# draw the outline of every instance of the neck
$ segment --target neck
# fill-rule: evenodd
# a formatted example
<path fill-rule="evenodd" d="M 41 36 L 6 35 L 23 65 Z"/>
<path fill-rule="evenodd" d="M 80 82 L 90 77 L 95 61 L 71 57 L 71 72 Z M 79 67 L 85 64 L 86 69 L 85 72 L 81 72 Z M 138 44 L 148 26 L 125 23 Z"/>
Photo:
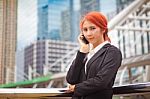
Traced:
<path fill-rule="evenodd" d="M 100 44 L 106 41 L 104 39 L 100 41 L 93 44 L 91 45 L 93 45 L 93 49 L 96 47 Z"/>

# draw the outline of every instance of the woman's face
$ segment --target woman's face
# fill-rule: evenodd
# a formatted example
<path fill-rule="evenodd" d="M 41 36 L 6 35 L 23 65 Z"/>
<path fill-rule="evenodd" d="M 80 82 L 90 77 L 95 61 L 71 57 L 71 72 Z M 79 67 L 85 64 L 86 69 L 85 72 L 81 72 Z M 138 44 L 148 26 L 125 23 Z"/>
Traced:
<path fill-rule="evenodd" d="M 94 48 L 103 42 L 104 42 L 104 40 L 103 36 L 104 30 L 100 29 L 99 27 L 87 20 L 85 20 L 83 24 L 83 29 L 82 30 L 83 34 L 85 37 L 89 42 L 90 43 L 92 44 Z"/>

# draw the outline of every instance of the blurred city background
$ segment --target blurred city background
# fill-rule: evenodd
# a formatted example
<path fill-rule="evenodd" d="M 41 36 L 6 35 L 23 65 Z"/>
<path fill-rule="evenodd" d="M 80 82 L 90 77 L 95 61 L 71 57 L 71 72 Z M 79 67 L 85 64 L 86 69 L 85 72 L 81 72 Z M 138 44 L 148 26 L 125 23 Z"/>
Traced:
<path fill-rule="evenodd" d="M 5 88 L 63 88 L 67 86 L 67 84 L 65 80 L 65 76 L 70 64 L 74 58 L 79 47 L 78 45 L 77 38 L 80 32 L 79 27 L 79 23 L 82 16 L 86 13 L 90 11 L 99 11 L 103 13 L 107 16 L 109 22 L 108 26 L 109 30 L 108 34 L 112 41 L 112 44 L 116 46 L 121 50 L 123 57 L 122 65 L 119 69 L 115 82 L 115 85 L 120 85 L 146 82 L 150 82 L 150 62 L 150 0 L 0 0 L 0 88 Z"/>

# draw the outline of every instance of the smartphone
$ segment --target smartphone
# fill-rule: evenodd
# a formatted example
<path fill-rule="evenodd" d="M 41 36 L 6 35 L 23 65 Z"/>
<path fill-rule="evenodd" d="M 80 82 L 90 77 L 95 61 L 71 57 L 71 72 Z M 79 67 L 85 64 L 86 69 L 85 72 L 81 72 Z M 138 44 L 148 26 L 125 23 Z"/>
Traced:
<path fill-rule="evenodd" d="M 85 44 L 89 44 L 89 43 L 83 34 L 83 39 L 82 39 Z"/>

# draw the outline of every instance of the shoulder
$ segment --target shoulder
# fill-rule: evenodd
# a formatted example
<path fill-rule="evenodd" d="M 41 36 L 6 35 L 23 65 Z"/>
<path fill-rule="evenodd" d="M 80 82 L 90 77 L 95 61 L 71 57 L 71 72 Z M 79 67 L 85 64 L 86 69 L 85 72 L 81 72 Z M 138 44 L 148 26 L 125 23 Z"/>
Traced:
<path fill-rule="evenodd" d="M 115 46 L 110 44 L 110 45 L 109 49 L 115 51 L 120 51 L 121 52 L 119 48 Z"/>
<path fill-rule="evenodd" d="M 110 44 L 109 48 L 108 49 L 108 53 L 111 53 L 115 55 L 121 55 L 122 56 L 120 49 L 115 46 Z"/>

